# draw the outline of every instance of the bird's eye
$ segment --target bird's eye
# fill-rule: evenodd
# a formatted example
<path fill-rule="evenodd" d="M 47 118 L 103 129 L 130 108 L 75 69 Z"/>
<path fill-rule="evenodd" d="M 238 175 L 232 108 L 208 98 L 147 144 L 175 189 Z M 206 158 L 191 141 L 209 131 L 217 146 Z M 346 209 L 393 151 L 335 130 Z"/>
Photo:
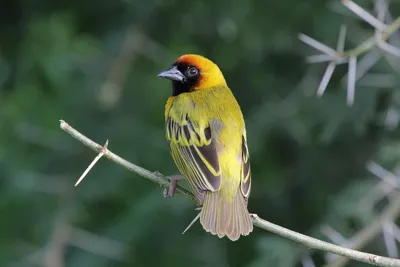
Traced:
<path fill-rule="evenodd" d="M 196 67 L 189 67 L 187 71 L 187 75 L 190 77 L 194 77 L 198 75 L 199 71 Z"/>

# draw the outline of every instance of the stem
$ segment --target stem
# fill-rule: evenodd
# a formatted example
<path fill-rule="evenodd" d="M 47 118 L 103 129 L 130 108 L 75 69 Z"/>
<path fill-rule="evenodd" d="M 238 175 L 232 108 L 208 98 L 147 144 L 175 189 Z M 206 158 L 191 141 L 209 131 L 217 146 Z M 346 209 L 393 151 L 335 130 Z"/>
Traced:
<path fill-rule="evenodd" d="M 260 228 L 276 234 L 307 246 L 316 249 L 344 256 L 354 260 L 368 263 L 379 266 L 400 267 L 400 260 L 362 252 L 346 248 L 323 241 L 302 234 L 288 229 L 272 223 L 260 218 L 257 214 L 251 214 L 253 225 Z M 64 121 L 60 119 L 60 128 L 66 132 L 86 146 L 98 153 L 104 152 L 104 157 L 133 172 L 146 179 L 148 179 L 157 184 L 166 188 L 169 186 L 169 182 L 165 176 L 157 172 L 151 172 L 141 167 L 131 163 L 108 150 L 103 148 L 103 147 L 82 134 L 76 130 Z M 396 210 L 395 216 L 400 212 L 400 196 L 390 204 L 389 211 Z M 195 201 L 193 194 L 181 187 L 177 186 L 176 192 Z"/>
<path fill-rule="evenodd" d="M 380 36 L 380 39 L 378 39 L 374 36 L 368 39 L 356 47 L 352 49 L 346 51 L 340 54 L 340 58 L 346 58 L 352 56 L 357 56 L 370 50 L 380 42 L 385 41 L 390 38 L 391 35 L 397 31 L 400 27 L 400 17 L 399 17 L 391 24 L 385 28 Z"/>
<path fill-rule="evenodd" d="M 104 157 L 105 157 L 117 164 L 137 174 L 142 177 L 151 181 L 165 188 L 169 188 L 169 181 L 165 176 L 160 173 L 156 172 L 151 172 L 148 170 L 134 164 L 133 164 L 117 155 L 107 149 L 104 153 Z M 82 134 L 72 127 L 69 124 L 62 120 L 60 120 L 60 128 L 66 132 L 86 146 L 98 153 L 102 153 L 103 147 Z M 195 200 L 193 194 L 187 190 L 177 185 L 176 192 L 177 192 L 185 197 L 190 199 Z"/>
<path fill-rule="evenodd" d="M 253 222 L 254 225 L 260 228 L 279 235 L 285 238 L 289 239 L 307 246 L 308 247 L 328 252 L 347 257 L 342 259 L 348 261 L 347 258 L 379 266 L 396 267 L 400 266 L 400 260 L 376 255 L 362 252 L 332 244 L 315 238 L 304 235 L 280 226 L 274 224 L 262 219 L 255 214 L 252 214 Z M 388 210 L 388 211 L 384 217 L 386 218 L 389 212 L 392 213 L 396 210 L 396 214 L 400 212 L 400 197 L 399 195 Z"/>

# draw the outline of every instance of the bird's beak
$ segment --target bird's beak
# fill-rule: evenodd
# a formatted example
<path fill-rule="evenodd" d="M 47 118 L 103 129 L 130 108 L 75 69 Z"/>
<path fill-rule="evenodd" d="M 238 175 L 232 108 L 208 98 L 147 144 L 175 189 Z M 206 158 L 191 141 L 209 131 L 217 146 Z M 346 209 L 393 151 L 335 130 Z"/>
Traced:
<path fill-rule="evenodd" d="M 175 81 L 184 82 L 186 79 L 186 77 L 178 70 L 176 66 L 174 66 L 170 68 L 166 70 L 165 70 L 158 74 L 158 77 L 170 79 L 170 80 Z"/>

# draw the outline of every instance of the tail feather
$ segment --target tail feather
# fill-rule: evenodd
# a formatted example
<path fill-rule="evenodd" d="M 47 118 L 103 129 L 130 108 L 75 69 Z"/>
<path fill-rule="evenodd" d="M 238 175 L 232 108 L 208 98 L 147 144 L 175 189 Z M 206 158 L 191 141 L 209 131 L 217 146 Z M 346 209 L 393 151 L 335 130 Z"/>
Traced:
<path fill-rule="evenodd" d="M 214 192 L 208 191 L 205 196 L 203 206 L 200 217 L 200 222 L 205 230 L 221 238 L 226 236 L 233 241 L 237 240 L 242 235 L 247 236 L 253 229 L 253 227 L 249 212 L 248 212 L 244 198 L 239 190 L 233 200 L 228 203 L 221 197 L 220 192 Z"/>

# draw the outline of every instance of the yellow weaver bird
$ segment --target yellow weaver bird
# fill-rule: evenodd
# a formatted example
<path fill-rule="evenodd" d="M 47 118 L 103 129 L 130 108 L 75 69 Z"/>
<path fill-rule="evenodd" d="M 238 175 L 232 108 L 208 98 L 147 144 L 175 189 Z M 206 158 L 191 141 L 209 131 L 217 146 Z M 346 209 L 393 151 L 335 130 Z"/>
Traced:
<path fill-rule="evenodd" d="M 180 172 L 186 179 L 201 208 L 200 217 L 200 222 L 205 230 L 221 238 L 225 236 L 234 241 L 242 235 L 247 235 L 254 229 L 247 207 L 251 186 L 251 179 L 249 153 L 247 144 L 245 124 L 240 107 L 228 86 L 221 71 L 218 66 L 208 59 L 199 55 L 189 54 L 179 57 L 171 67 L 161 73 L 157 76 L 172 80 L 172 96 L 168 98 L 165 109 L 165 119 L 166 137 L 169 143 L 170 151 L 176 165 Z M 172 196 L 176 187 L 176 179 L 172 179 L 167 196 Z"/>

